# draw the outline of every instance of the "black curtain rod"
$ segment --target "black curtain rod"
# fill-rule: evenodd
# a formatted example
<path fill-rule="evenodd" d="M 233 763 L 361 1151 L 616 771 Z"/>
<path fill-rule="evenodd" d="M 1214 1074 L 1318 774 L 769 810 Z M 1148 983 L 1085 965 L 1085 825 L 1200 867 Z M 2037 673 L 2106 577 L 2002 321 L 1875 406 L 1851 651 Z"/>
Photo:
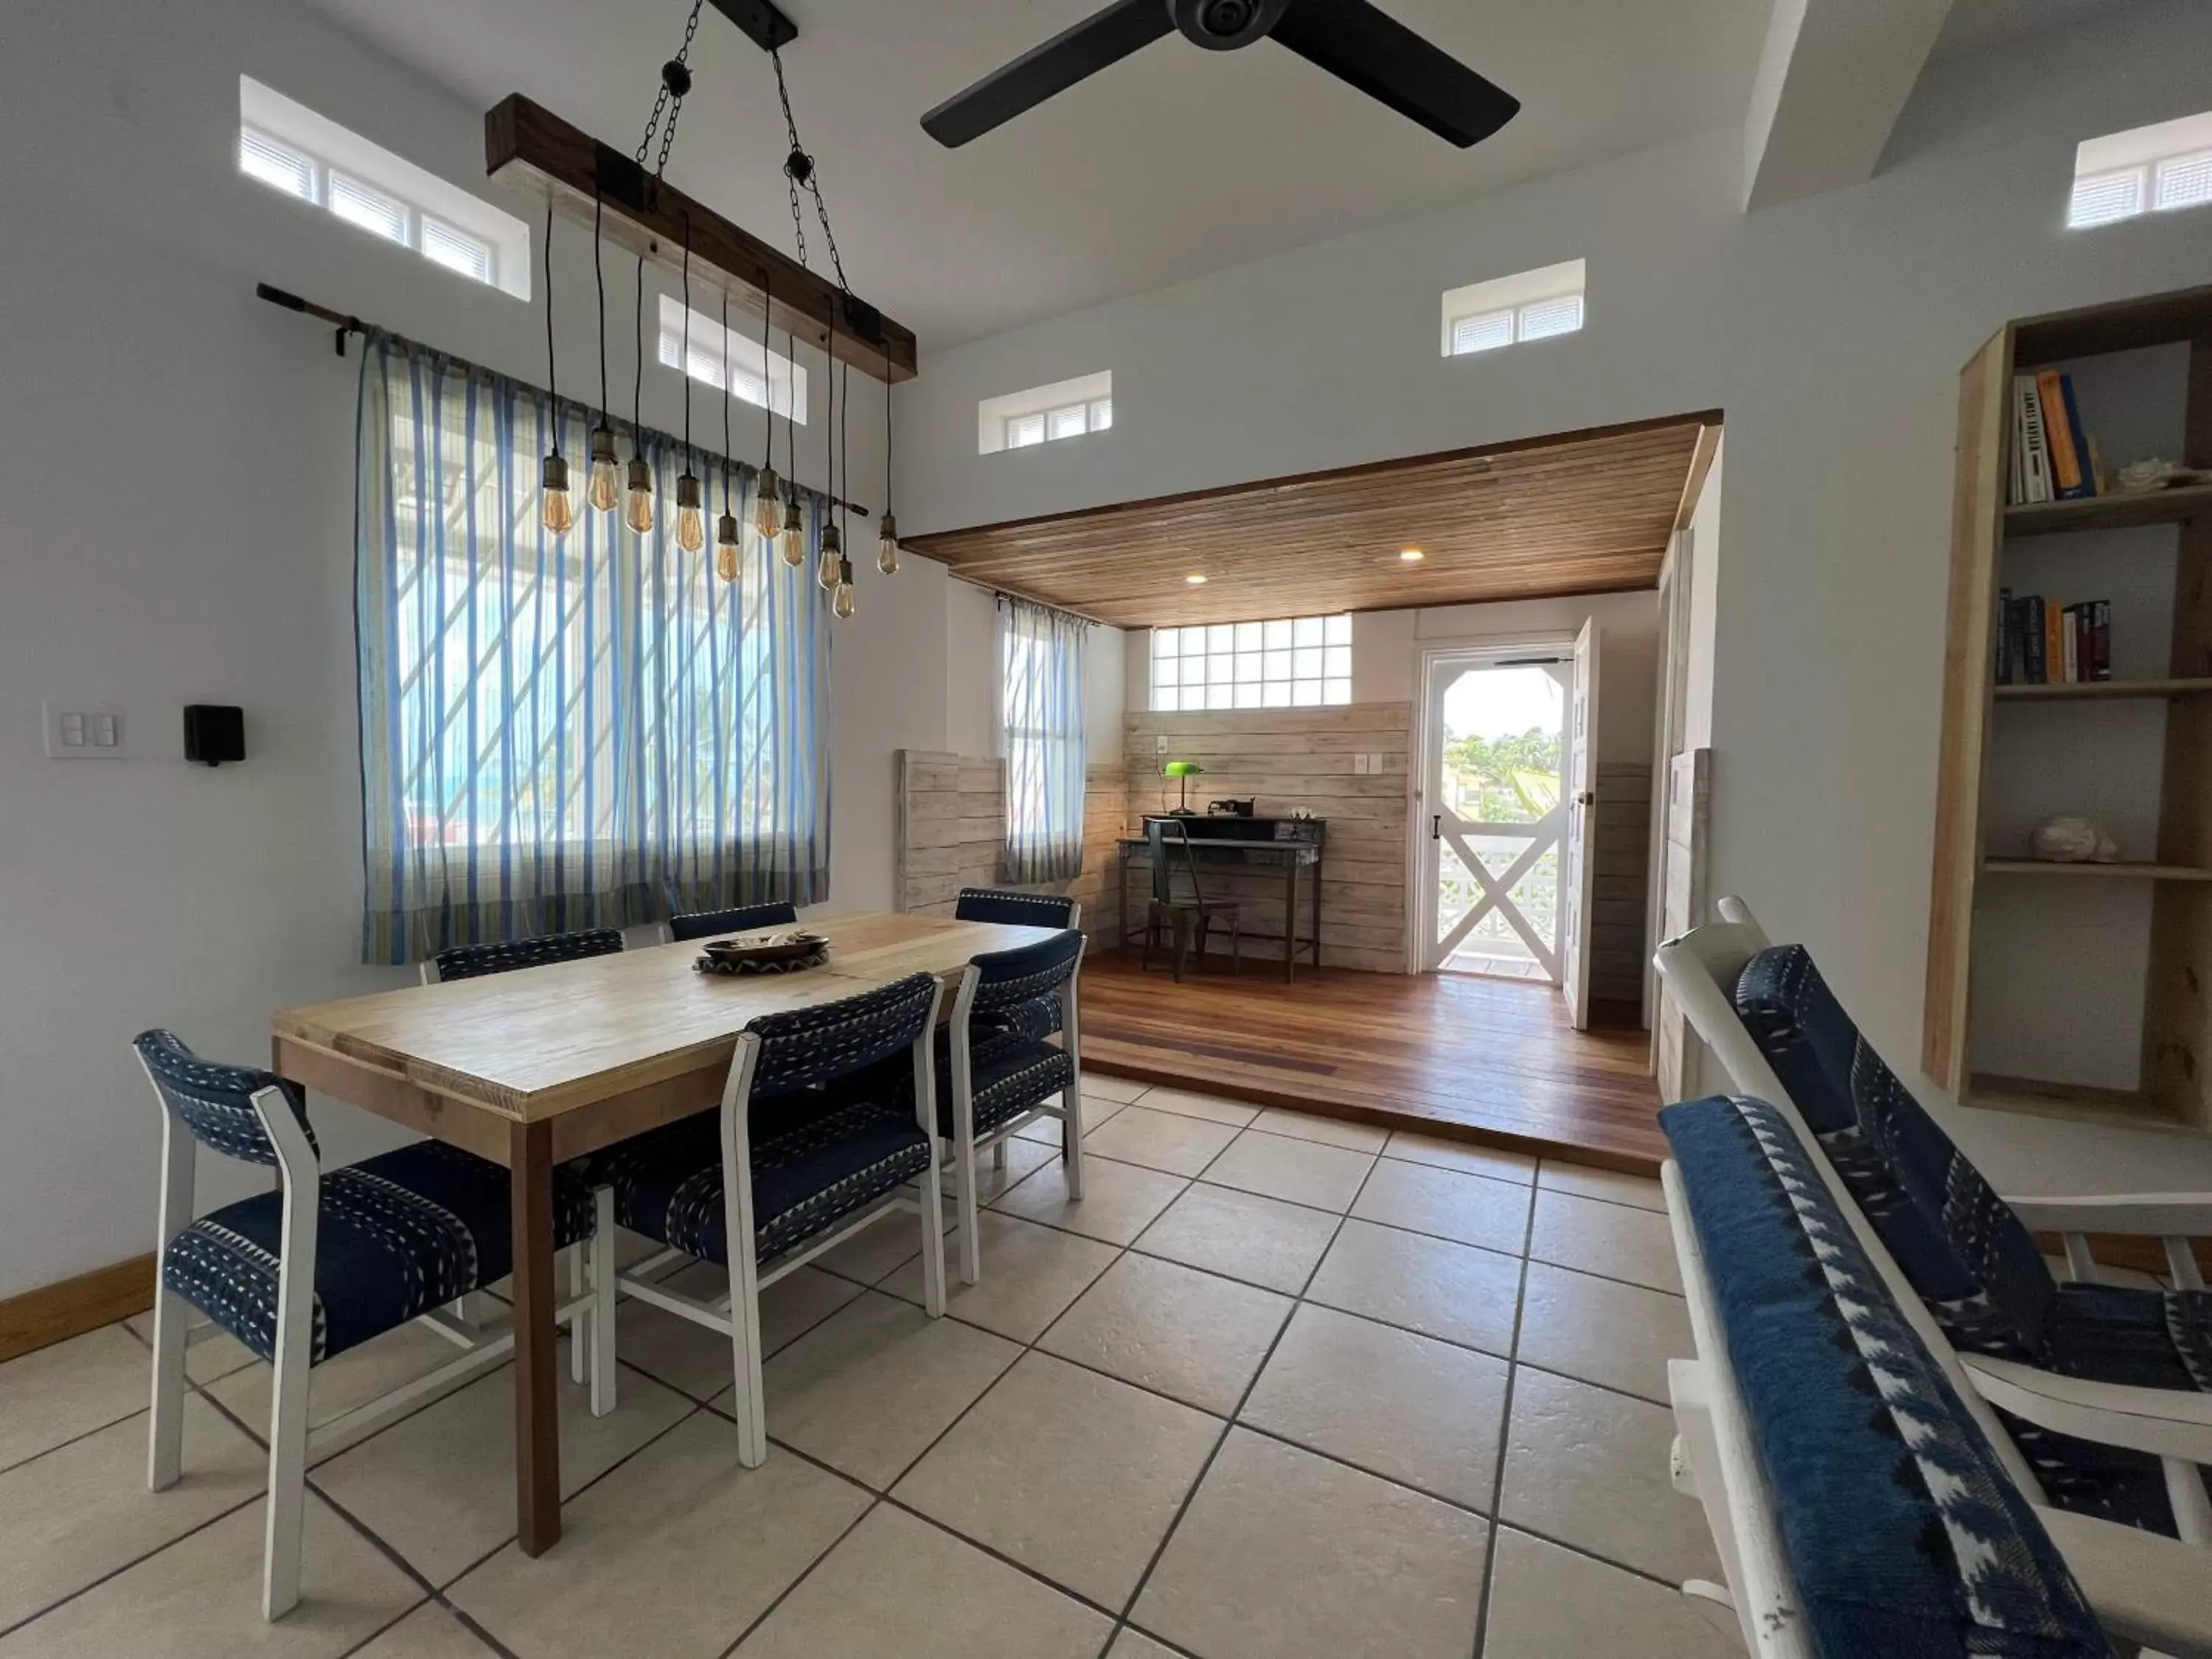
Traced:
<path fill-rule="evenodd" d="M 285 309 L 315 318 L 333 325 L 336 354 L 343 357 L 349 334 L 367 335 L 370 326 L 356 315 L 338 312 L 265 283 L 256 283 L 256 297 Z M 865 519 L 870 516 L 870 509 L 864 504 L 845 501 L 811 489 L 807 492 L 835 507 L 842 506 L 848 514 Z M 472 369 L 479 367 L 450 352 L 441 354 Z M 726 458 L 738 466 L 744 464 L 732 458 Z M 580 407 L 589 408 L 588 404 L 573 399 Z M 661 435 L 674 439 L 674 434 L 665 434 Z"/>

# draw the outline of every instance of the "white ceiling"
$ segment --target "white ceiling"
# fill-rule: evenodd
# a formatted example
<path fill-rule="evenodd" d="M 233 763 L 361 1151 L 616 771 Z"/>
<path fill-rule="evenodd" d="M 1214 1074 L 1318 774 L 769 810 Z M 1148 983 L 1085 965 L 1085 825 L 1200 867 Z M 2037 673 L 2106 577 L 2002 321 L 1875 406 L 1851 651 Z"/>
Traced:
<path fill-rule="evenodd" d="M 925 351 L 1419 212 L 1468 195 L 1741 120 L 1770 4 L 1759 0 L 1382 0 L 1392 13 L 1521 98 L 1524 111 L 1498 137 L 1461 152 L 1271 43 L 1214 54 L 1172 36 L 961 150 L 944 150 L 919 131 L 923 111 L 1092 10 L 1100 0 L 781 0 L 802 33 L 784 56 L 804 138 L 816 155 L 852 286 L 918 332 Z M 688 10 L 685 0 L 311 0 L 353 33 L 482 106 L 519 90 L 624 149 L 633 147 Z M 768 59 L 709 7 L 694 50 L 695 87 L 668 176 L 756 232 L 789 247 L 781 123 Z"/>
<path fill-rule="evenodd" d="M 2136 0 L 1954 0 L 1932 56 L 1948 58 L 2001 44 L 2045 30 L 2080 23 L 2126 9 Z"/>

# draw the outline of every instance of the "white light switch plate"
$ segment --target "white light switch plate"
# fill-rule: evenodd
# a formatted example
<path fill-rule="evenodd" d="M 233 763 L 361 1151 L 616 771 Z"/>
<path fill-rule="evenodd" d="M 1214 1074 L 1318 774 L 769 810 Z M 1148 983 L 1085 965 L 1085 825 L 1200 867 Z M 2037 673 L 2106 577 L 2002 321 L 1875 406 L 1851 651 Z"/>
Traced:
<path fill-rule="evenodd" d="M 114 759 L 128 757 L 124 717 L 112 709 L 66 707 L 49 699 L 41 703 L 45 750 L 48 757 L 58 759 Z"/>

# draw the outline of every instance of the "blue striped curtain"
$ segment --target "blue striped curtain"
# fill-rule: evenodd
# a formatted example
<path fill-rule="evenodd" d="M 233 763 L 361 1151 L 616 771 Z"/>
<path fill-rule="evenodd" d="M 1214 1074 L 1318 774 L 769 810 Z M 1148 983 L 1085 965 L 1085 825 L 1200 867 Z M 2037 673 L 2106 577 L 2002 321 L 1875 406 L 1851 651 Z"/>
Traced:
<path fill-rule="evenodd" d="M 367 339 L 360 384 L 356 555 L 365 868 L 363 960 L 386 964 L 415 961 L 455 945 L 656 920 L 668 914 L 781 897 L 803 904 L 827 897 L 830 842 L 830 609 L 811 571 L 822 505 L 807 501 L 808 564 L 790 569 L 747 533 L 738 581 L 714 576 L 714 520 L 725 504 L 720 468 L 698 450 L 691 465 L 708 490 L 708 542 L 702 553 L 680 549 L 673 509 L 684 446 L 664 433 L 642 434 L 656 487 L 656 527 L 641 537 L 585 500 L 589 411 L 563 402 L 556 417 L 571 475 L 576 524 L 563 538 L 541 528 L 540 468 L 552 419 L 545 393 L 386 334 Z M 749 523 L 755 469 L 733 468 L 737 517 Z M 629 459 L 632 429 L 618 426 L 620 454 Z"/>
<path fill-rule="evenodd" d="M 1084 699 L 1085 623 L 1066 613 L 1008 596 L 1000 596 L 999 636 L 1003 684 L 1000 731 L 1005 788 L 1001 878 L 1010 883 L 1033 884 L 1069 880 L 1080 872 L 1086 772 Z"/>

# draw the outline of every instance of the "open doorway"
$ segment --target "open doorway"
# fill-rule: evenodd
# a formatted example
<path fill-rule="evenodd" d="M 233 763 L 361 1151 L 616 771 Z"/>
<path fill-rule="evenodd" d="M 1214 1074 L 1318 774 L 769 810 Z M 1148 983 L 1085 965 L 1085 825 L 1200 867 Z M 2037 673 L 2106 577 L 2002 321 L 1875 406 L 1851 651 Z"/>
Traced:
<path fill-rule="evenodd" d="M 1426 902 L 1424 969 L 1559 983 L 1562 971 L 1566 767 L 1571 659 L 1563 648 L 1522 648 L 1511 652 L 1440 655 L 1429 661 L 1425 767 L 1431 787 L 1430 825 L 1419 885 Z"/>

